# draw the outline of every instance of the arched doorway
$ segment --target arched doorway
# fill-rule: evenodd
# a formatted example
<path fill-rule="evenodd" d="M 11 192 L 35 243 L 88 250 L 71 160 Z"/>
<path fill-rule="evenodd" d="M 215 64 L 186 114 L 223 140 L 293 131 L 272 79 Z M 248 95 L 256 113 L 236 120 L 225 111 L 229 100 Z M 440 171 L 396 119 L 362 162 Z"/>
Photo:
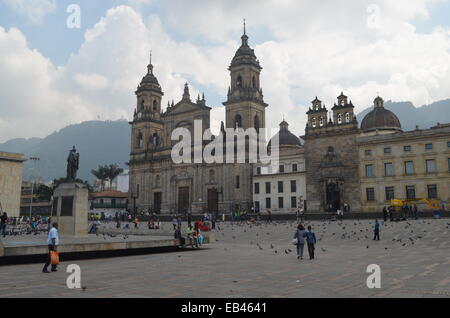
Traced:
<path fill-rule="evenodd" d="M 217 189 L 213 188 L 215 189 L 208 189 L 208 212 L 214 214 L 218 213 L 218 212 L 219 204 L 218 206 L 219 200 L 218 193 Z"/>
<path fill-rule="evenodd" d="M 339 187 L 337 183 L 332 182 L 327 184 L 326 193 L 326 211 L 331 212 L 336 212 L 340 207 L 340 194 Z"/>

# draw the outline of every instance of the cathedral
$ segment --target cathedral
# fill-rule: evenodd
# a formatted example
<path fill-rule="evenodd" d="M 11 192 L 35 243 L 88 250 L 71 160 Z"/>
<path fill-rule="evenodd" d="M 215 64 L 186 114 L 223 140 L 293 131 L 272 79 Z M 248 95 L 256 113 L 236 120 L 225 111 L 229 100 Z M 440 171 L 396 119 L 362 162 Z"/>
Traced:
<path fill-rule="evenodd" d="M 175 214 L 228 213 L 239 210 L 265 212 L 268 208 L 277 213 L 294 213 L 298 209 L 305 209 L 308 213 L 323 212 L 333 212 L 346 206 L 351 212 L 380 212 L 384 206 L 390 205 L 392 199 L 408 200 L 418 204 L 420 209 L 429 209 L 424 203 L 429 198 L 446 204 L 450 198 L 450 125 L 440 124 L 430 128 L 403 132 L 400 121 L 394 113 L 385 108 L 383 99 L 378 96 L 374 101 L 373 110 L 365 116 L 360 126 L 354 113 L 355 105 L 341 92 L 330 112 L 316 96 L 307 113 L 307 123 L 303 142 L 289 131 L 287 122 L 282 121 L 278 135 L 280 152 L 280 167 L 274 171 L 258 163 L 174 163 L 171 156 L 173 147 L 177 142 L 171 140 L 172 132 L 178 128 L 185 128 L 194 136 L 194 122 L 201 120 L 201 133 L 210 128 L 210 110 L 204 95 L 193 101 L 187 83 L 180 101 L 170 104 L 162 112 L 161 101 L 164 94 L 150 61 L 147 72 L 135 92 L 137 100 L 132 123 L 131 146 L 129 165 L 130 182 L 129 193 L 129 209 L 141 212 L 153 212 L 159 214 Z M 267 107 L 260 84 L 261 66 L 253 50 L 249 45 L 245 27 L 241 45 L 229 65 L 230 83 L 225 103 L 226 115 L 219 135 L 213 138 L 225 138 L 225 128 L 233 129 L 266 128 L 265 112 Z M 209 144 L 203 141 L 202 148 Z"/>
<path fill-rule="evenodd" d="M 202 120 L 202 134 L 210 127 L 210 109 L 204 95 L 195 101 L 191 98 L 188 83 L 184 88 L 184 94 L 178 103 L 169 104 L 166 110 L 162 112 L 161 101 L 164 93 L 154 72 L 154 68 L 150 60 L 147 71 L 136 91 L 137 102 L 133 120 L 130 124 L 132 128 L 132 137 L 129 167 L 130 178 L 129 199 L 129 207 L 140 212 L 153 212 L 159 214 L 214 213 L 235 211 L 239 209 L 249 210 L 253 204 L 252 191 L 252 183 L 253 163 L 218 164 L 196 163 L 188 163 L 174 164 L 171 158 L 172 147 L 177 143 L 170 139 L 175 128 L 187 128 L 193 136 L 194 128 L 194 121 Z M 226 111 L 225 123 L 222 122 L 222 132 L 225 128 L 253 128 L 257 129 L 265 127 L 265 111 L 268 106 L 264 101 L 262 90 L 260 86 L 260 76 L 262 68 L 253 50 L 249 45 L 245 27 L 241 45 L 237 51 L 229 67 L 230 83 L 227 100 L 224 104 Z"/>

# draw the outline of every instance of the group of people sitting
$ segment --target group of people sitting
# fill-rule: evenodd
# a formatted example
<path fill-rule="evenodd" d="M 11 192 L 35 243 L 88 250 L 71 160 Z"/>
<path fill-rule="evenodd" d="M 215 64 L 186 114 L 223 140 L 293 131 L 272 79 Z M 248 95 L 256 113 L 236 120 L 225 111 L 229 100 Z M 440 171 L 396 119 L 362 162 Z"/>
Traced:
<path fill-rule="evenodd" d="M 186 237 L 187 238 L 183 237 L 181 230 L 181 226 L 177 226 L 177 227 L 174 234 L 174 238 L 179 240 L 180 244 L 179 247 L 181 248 L 187 244 L 186 240 L 189 240 L 188 245 L 189 245 L 193 248 L 198 248 L 203 245 L 204 241 L 204 237 L 201 233 L 202 220 L 194 223 L 194 227 L 191 223 L 188 223 L 188 228 L 186 232 Z"/>

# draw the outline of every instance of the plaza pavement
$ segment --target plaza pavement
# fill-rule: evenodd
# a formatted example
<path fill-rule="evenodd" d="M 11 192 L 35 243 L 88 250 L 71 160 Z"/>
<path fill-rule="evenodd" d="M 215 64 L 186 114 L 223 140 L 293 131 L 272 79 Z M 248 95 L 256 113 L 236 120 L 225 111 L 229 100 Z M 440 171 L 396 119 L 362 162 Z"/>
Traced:
<path fill-rule="evenodd" d="M 372 241 L 373 220 L 334 222 L 311 222 L 318 240 L 315 260 L 310 261 L 305 250 L 305 260 L 297 261 L 295 247 L 291 243 L 296 226 L 296 222 L 279 222 L 268 225 L 219 224 L 215 234 L 216 242 L 200 250 L 148 255 L 77 261 L 70 262 L 81 266 L 83 290 L 70 290 L 65 286 L 68 275 L 65 271 L 69 263 L 61 264 L 57 273 L 41 274 L 42 264 L 10 266 L 0 267 L 0 297 L 189 297 L 230 297 L 234 298 L 253 297 L 450 297 L 450 219 L 426 219 L 395 223 L 388 222 L 381 227 L 381 242 Z M 366 271 L 368 264 L 378 264 L 381 268 L 381 289 L 367 289 L 366 280 L 369 275 Z"/>

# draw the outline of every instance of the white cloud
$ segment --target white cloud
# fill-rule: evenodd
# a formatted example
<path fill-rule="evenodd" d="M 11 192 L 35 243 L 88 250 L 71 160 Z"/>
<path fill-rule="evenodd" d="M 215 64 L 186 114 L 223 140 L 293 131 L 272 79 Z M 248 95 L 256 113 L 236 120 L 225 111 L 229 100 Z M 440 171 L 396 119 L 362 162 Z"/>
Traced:
<path fill-rule="evenodd" d="M 306 120 L 305 112 L 310 102 L 316 95 L 330 107 L 342 89 L 351 99 L 359 111 L 370 105 L 378 92 L 387 100 L 410 100 L 418 106 L 450 97 L 450 34 L 448 29 L 438 28 L 428 33 L 418 33 L 410 22 L 414 19 L 427 19 L 429 15 L 427 8 L 434 0 L 362 1 L 351 1 L 351 6 L 337 1 L 235 1 L 168 1 L 161 2 L 161 8 L 167 15 L 142 17 L 136 8 L 121 6 L 110 9 L 105 16 L 85 34 L 85 41 L 64 67 L 57 68 L 37 51 L 29 49 L 23 34 L 18 29 L 0 30 L 0 95 L 2 99 L 0 138 L 5 139 L 18 136 L 42 136 L 69 123 L 100 117 L 106 119 L 131 118 L 135 104 L 134 91 L 145 72 L 150 48 L 153 52 L 155 72 L 165 93 L 163 105 L 172 100 L 180 100 L 185 81 L 198 83 L 225 99 L 229 83 L 228 65 L 240 43 L 238 35 L 242 27 L 242 17 L 247 18 L 250 42 L 263 66 L 261 81 L 266 101 L 270 104 L 266 114 L 268 127 L 277 127 L 284 115 L 295 133 L 302 134 Z M 380 29 L 372 29 L 367 26 L 367 6 L 373 2 L 380 6 Z M 223 107 L 212 110 L 211 122 L 216 131 L 225 116 Z M 175 40 L 162 21 L 169 24 L 171 29 L 187 37 L 185 41 Z M 272 38 L 255 46 L 254 38 L 261 38 L 261 32 Z M 34 125 L 36 114 L 43 117 L 41 128 Z M 196 98 L 199 89 L 191 86 L 191 97 Z M 195 45 L 199 36 L 207 45 Z M 134 5 L 145 5 L 145 1 L 141 3 L 134 1 Z"/>
<path fill-rule="evenodd" d="M 45 16 L 50 13 L 54 12 L 56 8 L 56 0 L 3 0 L 8 6 L 18 14 L 27 17 L 32 23 L 36 24 L 40 24 Z"/>

